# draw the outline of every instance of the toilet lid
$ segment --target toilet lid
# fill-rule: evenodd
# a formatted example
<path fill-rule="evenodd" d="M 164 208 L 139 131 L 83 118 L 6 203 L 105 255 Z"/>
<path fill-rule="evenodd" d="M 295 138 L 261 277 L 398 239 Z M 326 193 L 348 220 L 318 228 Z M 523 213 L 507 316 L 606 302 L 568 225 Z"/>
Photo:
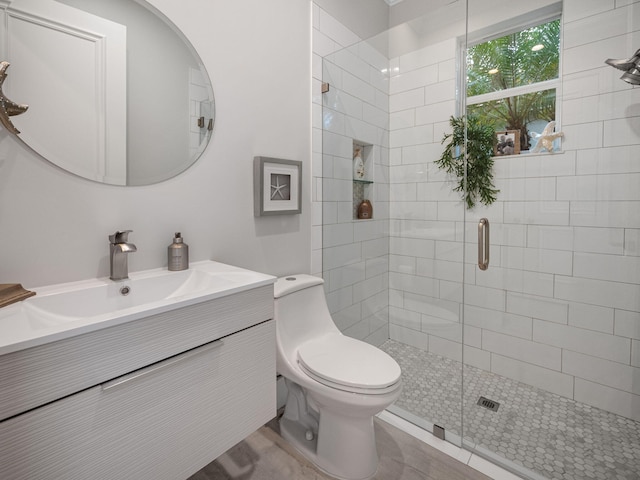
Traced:
<path fill-rule="evenodd" d="M 374 390 L 370 393 L 385 393 L 400 380 L 401 369 L 395 360 L 384 352 L 373 346 L 361 341 L 339 334 L 331 334 L 306 342 L 299 347 L 298 354 L 299 365 L 305 372 L 318 381 L 332 387 L 351 391 Z"/>

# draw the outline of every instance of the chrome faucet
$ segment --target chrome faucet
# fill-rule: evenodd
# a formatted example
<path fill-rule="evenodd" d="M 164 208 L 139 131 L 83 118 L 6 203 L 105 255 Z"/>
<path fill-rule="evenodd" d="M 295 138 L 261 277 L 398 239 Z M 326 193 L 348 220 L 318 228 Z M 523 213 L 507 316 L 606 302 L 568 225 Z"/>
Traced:
<path fill-rule="evenodd" d="M 123 231 L 116 231 L 113 235 L 109 235 L 110 247 L 110 280 L 121 280 L 128 279 L 128 253 L 137 252 L 137 247 L 133 244 L 128 242 L 128 234 L 133 230 L 127 230 Z"/>

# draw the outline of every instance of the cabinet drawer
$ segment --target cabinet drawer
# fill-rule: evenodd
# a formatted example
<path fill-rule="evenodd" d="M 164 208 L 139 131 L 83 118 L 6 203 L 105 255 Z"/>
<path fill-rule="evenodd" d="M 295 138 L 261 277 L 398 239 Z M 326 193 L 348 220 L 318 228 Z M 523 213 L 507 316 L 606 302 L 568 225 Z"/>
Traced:
<path fill-rule="evenodd" d="M 10 419 L 0 424 L 0 478 L 10 480 L 25 479 L 106 480 L 129 479 L 178 480 L 188 477 L 275 416 L 276 410 L 275 373 L 275 326 L 272 320 L 169 359 Z"/>
<path fill-rule="evenodd" d="M 0 356 L 0 419 L 5 419 L 156 362 L 232 333 L 273 318 L 273 286 L 268 285 L 224 297 L 147 317 L 142 319 Z"/>

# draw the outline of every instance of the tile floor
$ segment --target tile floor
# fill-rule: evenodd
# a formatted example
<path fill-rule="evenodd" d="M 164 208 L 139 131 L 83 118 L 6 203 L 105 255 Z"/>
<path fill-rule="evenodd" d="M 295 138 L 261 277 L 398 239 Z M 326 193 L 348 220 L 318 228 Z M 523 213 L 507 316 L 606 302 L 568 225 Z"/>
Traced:
<path fill-rule="evenodd" d="M 531 472 L 531 477 L 567 480 L 595 479 L 602 480 L 640 480 L 640 423 L 476 368 L 466 366 L 464 370 L 465 386 L 464 410 L 465 414 L 464 436 L 480 448 L 486 449 Z M 460 363 L 389 339 L 380 347 L 397 360 L 403 370 L 404 390 L 395 405 L 411 414 L 442 426 L 460 436 L 461 412 Z M 495 412 L 475 404 L 481 395 L 501 404 Z"/>
<path fill-rule="evenodd" d="M 323 480 L 332 478 L 319 471 L 278 435 L 278 421 L 274 420 L 251 435 L 211 463 L 191 476 L 188 480 Z M 444 453 L 420 441 L 386 422 L 376 419 L 375 424 L 377 444 L 381 462 L 374 480 L 490 480 L 487 476 Z"/>

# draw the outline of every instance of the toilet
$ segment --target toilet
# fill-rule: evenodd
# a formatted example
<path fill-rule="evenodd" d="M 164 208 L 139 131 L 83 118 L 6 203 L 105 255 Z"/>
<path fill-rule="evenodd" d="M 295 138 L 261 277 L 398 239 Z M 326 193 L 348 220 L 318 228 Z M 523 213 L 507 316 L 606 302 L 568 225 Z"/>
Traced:
<path fill-rule="evenodd" d="M 300 274 L 278 279 L 274 286 L 274 316 L 276 324 L 277 358 L 277 372 L 284 377 L 288 391 L 284 414 L 280 420 L 281 435 L 320 469 L 333 477 L 346 480 L 358 480 L 370 478 L 376 473 L 378 462 L 375 440 L 373 418 L 397 399 L 401 390 L 401 370 L 396 361 L 384 352 L 369 344 L 343 335 L 333 322 L 326 303 L 322 278 Z"/>

